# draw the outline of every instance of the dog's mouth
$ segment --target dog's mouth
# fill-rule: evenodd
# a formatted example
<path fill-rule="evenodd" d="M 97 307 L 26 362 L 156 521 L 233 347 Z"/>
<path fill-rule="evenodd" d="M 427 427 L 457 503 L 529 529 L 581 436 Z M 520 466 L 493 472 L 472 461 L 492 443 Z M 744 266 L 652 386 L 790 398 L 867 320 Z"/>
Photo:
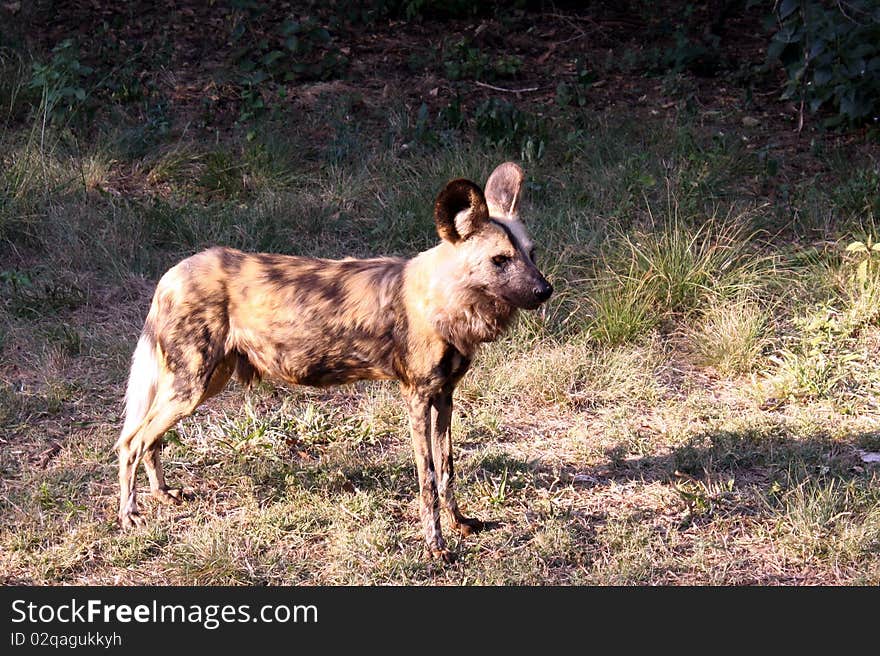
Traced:
<path fill-rule="evenodd" d="M 538 300 L 529 302 L 518 305 L 518 309 L 527 310 L 536 310 L 542 305 L 544 301 Z"/>
<path fill-rule="evenodd" d="M 511 311 L 522 310 L 534 310 L 540 307 L 543 302 L 533 298 L 529 299 L 520 297 L 516 298 L 505 297 L 499 299 L 503 304 L 509 307 Z"/>
<path fill-rule="evenodd" d="M 546 281 L 541 281 L 536 284 L 527 292 L 523 292 L 513 295 L 509 295 L 503 299 L 507 303 L 518 309 L 529 310 L 534 310 L 538 308 L 552 296 L 553 290 L 552 286 Z"/>

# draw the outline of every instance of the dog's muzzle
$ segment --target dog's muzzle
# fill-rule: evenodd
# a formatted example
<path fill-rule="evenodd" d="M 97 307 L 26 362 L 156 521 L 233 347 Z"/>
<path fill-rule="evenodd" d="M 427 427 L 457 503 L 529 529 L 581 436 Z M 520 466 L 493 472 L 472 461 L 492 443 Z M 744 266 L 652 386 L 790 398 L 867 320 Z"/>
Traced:
<path fill-rule="evenodd" d="M 540 304 L 548 299 L 549 299 L 553 292 L 553 288 L 548 281 L 542 281 L 534 287 L 533 294 Z"/>

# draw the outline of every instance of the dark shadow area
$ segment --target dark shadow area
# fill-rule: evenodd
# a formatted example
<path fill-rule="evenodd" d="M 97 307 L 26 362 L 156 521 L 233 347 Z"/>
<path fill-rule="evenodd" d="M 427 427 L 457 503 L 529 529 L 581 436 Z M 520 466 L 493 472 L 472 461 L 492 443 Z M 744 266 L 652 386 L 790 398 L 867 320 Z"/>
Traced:
<path fill-rule="evenodd" d="M 833 438 L 822 433 L 800 438 L 781 432 L 770 434 L 747 431 L 721 431 L 696 434 L 684 444 L 663 455 L 627 456 L 624 448 L 608 450 L 608 462 L 588 468 L 564 467 L 559 469 L 534 463 L 529 466 L 535 487 L 549 489 L 565 483 L 583 490 L 583 494 L 615 484 L 640 483 L 659 483 L 673 486 L 688 511 L 686 522 L 702 517 L 707 518 L 717 510 L 749 515 L 760 511 L 764 501 L 774 504 L 788 492 L 806 483 L 822 487 L 853 483 L 860 486 L 871 486 L 878 476 L 878 465 L 862 461 L 862 454 L 877 450 L 879 433 L 875 432 L 855 433 L 842 438 Z M 507 466 L 518 466 L 520 461 L 513 461 Z"/>

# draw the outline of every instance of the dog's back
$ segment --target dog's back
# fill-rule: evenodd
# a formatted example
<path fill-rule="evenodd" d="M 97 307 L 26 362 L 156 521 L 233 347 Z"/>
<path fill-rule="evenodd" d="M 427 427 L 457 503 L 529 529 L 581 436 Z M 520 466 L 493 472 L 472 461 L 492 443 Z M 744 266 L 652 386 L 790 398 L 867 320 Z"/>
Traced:
<path fill-rule="evenodd" d="M 258 374 L 294 384 L 323 385 L 345 383 L 360 379 L 395 378 L 394 357 L 395 332 L 400 326 L 402 272 L 406 261 L 392 258 L 330 260 L 270 254 L 250 254 L 227 248 L 213 248 L 184 260 L 164 275 L 157 288 L 151 313 L 155 312 L 159 336 L 169 336 L 163 348 L 170 363 L 177 360 L 190 375 L 203 376 L 208 372 L 198 369 L 204 359 L 209 369 L 218 359 L 233 354 L 245 357 Z"/>

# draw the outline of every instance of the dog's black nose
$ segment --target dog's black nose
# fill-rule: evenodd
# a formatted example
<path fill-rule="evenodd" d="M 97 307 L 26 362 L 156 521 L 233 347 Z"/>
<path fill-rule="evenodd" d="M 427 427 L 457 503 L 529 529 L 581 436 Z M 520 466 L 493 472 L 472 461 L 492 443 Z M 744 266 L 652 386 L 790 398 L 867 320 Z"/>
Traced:
<path fill-rule="evenodd" d="M 534 287 L 533 291 L 534 295 L 538 299 L 542 302 L 548 299 L 553 293 L 553 288 L 547 281 L 543 281 Z"/>

